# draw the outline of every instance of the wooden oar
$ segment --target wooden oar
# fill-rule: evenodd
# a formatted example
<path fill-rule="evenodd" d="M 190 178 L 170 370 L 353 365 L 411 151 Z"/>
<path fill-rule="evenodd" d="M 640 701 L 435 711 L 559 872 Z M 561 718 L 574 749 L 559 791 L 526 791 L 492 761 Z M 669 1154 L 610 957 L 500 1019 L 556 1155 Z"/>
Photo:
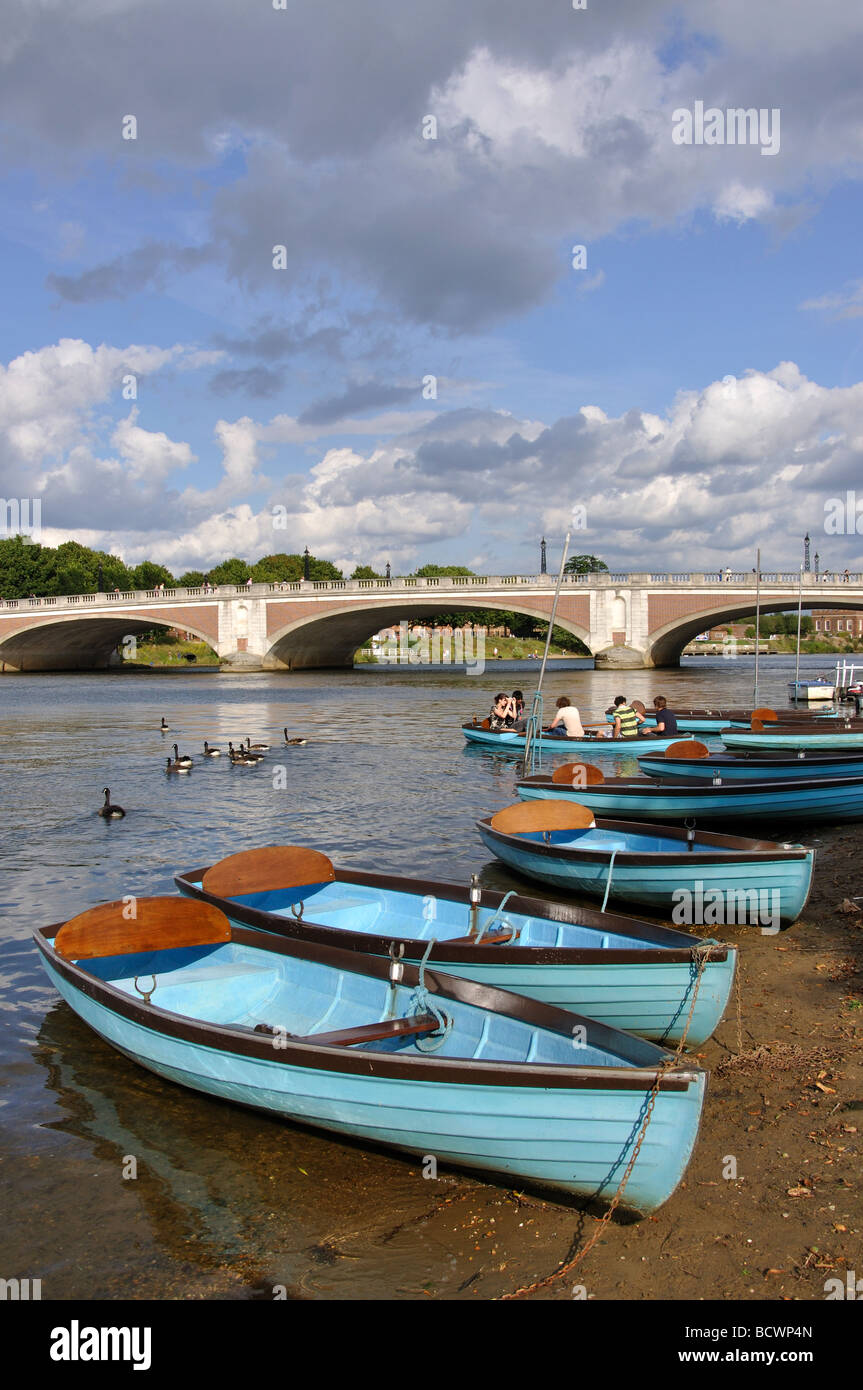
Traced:
<path fill-rule="evenodd" d="M 181 897 L 157 897 L 116 900 L 90 909 L 72 918 L 61 927 L 54 941 L 55 951 L 67 959 L 96 958 L 227 942 L 231 939 L 231 926 L 226 916 L 213 905 Z"/>
<path fill-rule="evenodd" d="M 581 762 L 570 762 L 556 769 L 552 774 L 552 782 L 558 784 L 568 784 L 574 786 L 582 786 L 598 784 L 604 782 L 604 773 L 596 766 Z"/>
<path fill-rule="evenodd" d="M 586 807 L 574 802 L 562 800 L 531 800 L 517 803 L 502 809 L 493 816 L 490 823 L 492 828 L 501 832 L 514 834 L 538 831 L 581 829 L 593 827 L 595 823 L 593 812 Z"/>
<path fill-rule="evenodd" d="M 329 858 L 316 850 L 299 846 L 283 845 L 238 852 L 218 862 L 207 870 L 202 881 L 204 891 L 216 897 L 224 898 L 330 882 L 335 880 L 335 869 Z"/>

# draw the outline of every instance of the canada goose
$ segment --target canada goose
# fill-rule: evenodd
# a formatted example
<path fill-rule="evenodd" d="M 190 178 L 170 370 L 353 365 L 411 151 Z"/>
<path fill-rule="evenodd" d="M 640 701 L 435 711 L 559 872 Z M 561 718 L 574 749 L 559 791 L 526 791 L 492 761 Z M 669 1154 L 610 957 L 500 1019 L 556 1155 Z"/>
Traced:
<path fill-rule="evenodd" d="M 221 750 L 216 747 L 210 747 L 205 739 L 204 744 L 204 754 L 208 757 L 217 757 L 221 756 Z"/>
<path fill-rule="evenodd" d="M 246 742 L 246 747 L 247 751 L 256 752 L 262 752 L 269 751 L 271 745 L 257 742 L 252 744 L 250 739 L 247 735 Z"/>
<path fill-rule="evenodd" d="M 105 798 L 103 806 L 98 811 L 98 815 L 105 819 L 122 818 L 126 815 L 123 808 L 110 802 L 110 791 L 107 787 L 102 790 Z"/>
<path fill-rule="evenodd" d="M 170 731 L 170 727 L 163 716 L 161 722 L 160 731 L 164 733 Z"/>
<path fill-rule="evenodd" d="M 231 748 L 235 756 L 241 756 L 251 761 L 258 762 L 264 760 L 264 754 L 253 750 L 244 746 L 241 741 L 238 749 L 234 750 L 233 745 L 229 744 L 229 748 Z"/>
<path fill-rule="evenodd" d="M 173 762 L 169 756 L 166 760 L 167 765 L 166 770 L 166 774 L 181 773 L 188 773 L 191 768 L 191 764 L 184 764 Z"/>
<path fill-rule="evenodd" d="M 189 769 L 192 765 L 192 758 L 188 755 L 179 755 L 178 745 L 175 743 L 173 747 L 175 758 L 175 763 L 180 766 Z"/>
<path fill-rule="evenodd" d="M 307 740 L 305 738 L 295 737 L 289 738 L 287 728 L 283 729 L 285 744 L 288 746 L 302 746 L 307 744 Z"/>
<path fill-rule="evenodd" d="M 232 743 L 229 743 L 229 751 L 230 761 L 232 766 L 244 766 L 249 767 L 256 766 L 261 758 L 247 755 L 244 750 L 234 750 Z"/>

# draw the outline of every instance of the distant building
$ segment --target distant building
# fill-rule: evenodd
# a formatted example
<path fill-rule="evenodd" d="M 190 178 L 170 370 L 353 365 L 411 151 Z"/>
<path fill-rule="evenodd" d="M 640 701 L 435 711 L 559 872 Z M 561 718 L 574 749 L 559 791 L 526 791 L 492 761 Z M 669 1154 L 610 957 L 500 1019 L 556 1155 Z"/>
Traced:
<path fill-rule="evenodd" d="M 859 610 L 836 610 L 827 612 L 814 612 L 812 616 L 815 632 L 831 636 L 840 635 L 858 637 L 863 636 L 863 613 Z"/>

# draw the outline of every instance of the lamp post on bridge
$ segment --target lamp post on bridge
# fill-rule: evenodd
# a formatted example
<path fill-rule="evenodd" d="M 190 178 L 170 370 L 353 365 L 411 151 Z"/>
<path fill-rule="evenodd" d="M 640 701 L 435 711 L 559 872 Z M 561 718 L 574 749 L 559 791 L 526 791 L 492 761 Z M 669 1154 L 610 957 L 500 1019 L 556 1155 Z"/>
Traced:
<path fill-rule="evenodd" d="M 819 555 L 816 550 L 814 557 L 814 572 L 817 580 L 819 573 Z"/>
<path fill-rule="evenodd" d="M 804 572 L 810 572 L 810 538 L 808 532 L 807 532 L 804 538 Z"/>
<path fill-rule="evenodd" d="M 543 537 L 541 541 L 541 558 L 540 573 L 544 575 L 547 573 L 547 543 L 545 538 Z"/>
<path fill-rule="evenodd" d="M 310 553 L 307 545 L 304 550 L 303 559 L 303 577 L 304 581 L 309 581 L 310 577 Z"/>

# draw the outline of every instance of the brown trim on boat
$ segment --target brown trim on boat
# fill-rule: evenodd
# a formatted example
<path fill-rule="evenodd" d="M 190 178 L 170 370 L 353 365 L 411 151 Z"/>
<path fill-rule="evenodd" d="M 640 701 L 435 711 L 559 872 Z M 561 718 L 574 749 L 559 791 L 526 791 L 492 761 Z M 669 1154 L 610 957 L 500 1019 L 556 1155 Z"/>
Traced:
<path fill-rule="evenodd" d="M 619 849 L 615 863 L 625 861 L 627 865 L 645 866 L 675 863 L 683 855 L 687 862 L 698 864 L 734 864 L 742 859 L 758 861 L 801 860 L 814 851 L 803 846 L 787 848 L 778 843 L 698 830 L 698 840 L 716 846 L 717 850 L 725 847 L 735 852 L 730 855 L 697 850 L 686 851 L 688 829 L 664 823 L 630 822 L 617 819 L 597 819 L 596 828 L 644 836 L 652 834 L 681 841 L 681 851 L 657 851 L 633 852 Z M 572 847 L 564 845 L 556 845 L 501 832 L 492 827 L 490 816 L 477 821 L 478 828 L 492 838 L 554 858 Z M 579 849 L 579 859 L 585 862 L 604 862 L 610 850 L 598 848 L 594 851 Z"/>
<path fill-rule="evenodd" d="M 557 797 L 577 799 L 584 792 L 597 797 L 622 793 L 675 795 L 682 799 L 693 792 L 718 799 L 731 793 L 748 794 L 760 791 L 789 791 L 852 786 L 863 782 L 863 770 L 858 774 L 837 775 L 833 778 L 811 778 L 737 778 L 715 785 L 709 778 L 675 777 L 671 782 L 645 776 L 609 777 L 602 783 L 583 788 L 554 782 L 545 774 L 537 774 L 516 783 L 516 789 L 539 787 Z"/>
<path fill-rule="evenodd" d="M 430 995 L 498 1013 L 565 1037 L 572 1036 L 575 1026 L 583 1025 L 589 1045 L 622 1058 L 622 1042 L 630 1056 L 622 1067 L 570 1067 L 539 1063 L 507 1063 L 363 1051 L 348 1047 L 328 1046 L 280 1035 L 278 1048 L 272 1039 L 249 1028 L 213 1025 L 140 1002 L 57 954 L 49 940 L 62 923 L 35 930 L 35 943 L 53 969 L 78 992 L 102 1005 L 111 1012 L 149 1030 L 221 1052 L 263 1059 L 300 1068 L 462 1085 L 498 1085 L 560 1089 L 650 1090 L 657 1081 L 657 1068 L 673 1054 L 656 1045 L 572 1013 L 500 989 L 425 970 L 425 985 Z M 267 933 L 234 927 L 231 939 L 273 955 L 287 955 L 382 980 L 389 979 L 390 961 L 304 941 L 289 941 Z M 670 1070 L 659 1077 L 659 1090 L 684 1091 L 704 1073 L 700 1067 L 689 1064 L 680 1070 Z M 419 970 L 405 964 L 402 985 L 414 987 L 419 983 Z"/>
<path fill-rule="evenodd" d="M 644 940 L 644 947 L 627 948 L 479 945 L 461 939 L 437 942 L 430 957 L 438 966 L 498 964 L 531 966 L 544 965 L 638 964 L 656 965 L 688 963 L 694 948 L 703 944 L 702 938 L 634 918 L 575 905 L 545 902 L 521 894 L 510 898 L 505 911 L 566 925 L 582 926 L 602 934 L 636 936 Z M 404 945 L 405 955 L 421 958 L 428 946 L 428 939 L 399 937 L 326 926 L 306 917 L 299 921 L 257 908 L 206 894 L 200 885 L 205 869 L 175 874 L 175 881 L 183 892 L 218 907 L 234 921 L 293 940 L 306 940 L 344 950 L 388 956 L 391 943 Z M 336 868 L 336 882 L 436 897 L 469 905 L 467 885 L 407 878 L 366 871 Z M 482 906 L 497 909 L 506 894 L 483 888 Z M 725 961 L 735 948 L 720 944 L 714 947 L 713 961 Z"/>

